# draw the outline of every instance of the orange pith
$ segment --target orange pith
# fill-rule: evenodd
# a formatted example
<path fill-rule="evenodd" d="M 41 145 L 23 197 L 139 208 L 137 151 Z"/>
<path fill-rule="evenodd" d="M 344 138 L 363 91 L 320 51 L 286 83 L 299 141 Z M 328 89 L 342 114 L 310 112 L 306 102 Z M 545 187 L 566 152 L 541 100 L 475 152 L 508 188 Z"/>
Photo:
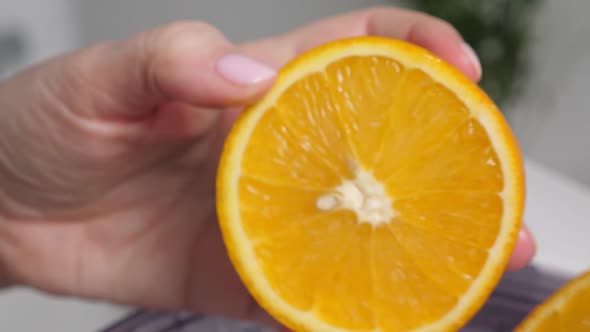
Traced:
<path fill-rule="evenodd" d="M 518 147 L 507 125 L 494 105 L 484 93 L 456 70 L 424 50 L 404 42 L 375 37 L 362 37 L 331 43 L 306 53 L 284 68 L 271 92 L 261 101 L 247 110 L 236 124 L 228 138 L 221 161 L 218 182 L 218 211 L 225 241 L 233 263 L 252 294 L 269 312 L 290 328 L 303 331 L 444 331 L 459 328 L 482 305 L 500 277 L 514 244 L 523 208 L 524 177 Z"/>

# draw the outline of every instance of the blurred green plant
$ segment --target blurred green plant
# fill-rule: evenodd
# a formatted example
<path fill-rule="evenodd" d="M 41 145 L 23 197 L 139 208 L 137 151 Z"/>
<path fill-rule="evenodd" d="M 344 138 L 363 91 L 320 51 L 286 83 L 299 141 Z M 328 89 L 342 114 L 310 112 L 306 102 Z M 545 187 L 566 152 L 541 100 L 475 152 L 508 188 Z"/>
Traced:
<path fill-rule="evenodd" d="M 402 0 L 409 6 L 445 20 L 454 26 L 474 49 L 480 58 L 484 74 L 480 83 L 481 87 L 488 93 L 495 102 L 502 106 L 518 96 L 525 82 L 530 62 L 529 48 L 532 37 L 533 21 L 536 12 L 543 0 Z"/>

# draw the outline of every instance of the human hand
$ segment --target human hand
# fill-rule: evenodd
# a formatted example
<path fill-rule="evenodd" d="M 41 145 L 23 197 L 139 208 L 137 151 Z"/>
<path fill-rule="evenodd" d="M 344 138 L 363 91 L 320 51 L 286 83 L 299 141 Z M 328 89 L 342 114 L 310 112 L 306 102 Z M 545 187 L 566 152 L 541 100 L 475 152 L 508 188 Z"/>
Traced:
<path fill-rule="evenodd" d="M 455 30 L 446 23 L 420 13 L 390 8 L 375 8 L 318 21 L 286 34 L 240 45 L 233 45 L 211 26 L 195 22 L 179 22 L 143 33 L 129 40 L 101 44 L 44 62 L 0 84 L 0 271 L 6 283 L 27 285 L 52 293 L 98 299 L 160 309 L 186 309 L 211 314 L 220 314 L 277 325 L 253 300 L 236 275 L 226 255 L 215 215 L 214 187 L 217 162 L 224 138 L 242 107 L 258 98 L 271 86 L 277 69 L 301 52 L 330 40 L 369 34 L 408 40 L 432 51 L 454 65 L 476 82 L 481 76 L 479 64 Z M 528 263 L 534 252 L 533 236 L 524 228 L 508 268 L 516 269 Z"/>

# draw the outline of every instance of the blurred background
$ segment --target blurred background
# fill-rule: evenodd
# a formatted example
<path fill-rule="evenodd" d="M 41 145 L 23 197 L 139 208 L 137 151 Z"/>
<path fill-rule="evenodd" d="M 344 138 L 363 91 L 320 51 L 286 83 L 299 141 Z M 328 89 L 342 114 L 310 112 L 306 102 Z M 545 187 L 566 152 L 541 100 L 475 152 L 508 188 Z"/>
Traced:
<path fill-rule="evenodd" d="M 311 20 L 345 11 L 376 5 L 390 4 L 416 7 L 451 21 L 474 47 L 484 63 L 484 78 L 482 85 L 500 105 L 513 126 L 528 157 L 581 183 L 590 185 L 590 152 L 586 142 L 590 141 L 590 113 L 588 109 L 590 66 L 590 21 L 585 19 L 590 11 L 590 1 L 584 0 L 301 0 L 254 0 L 244 1 L 222 0 L 103 0 L 99 1 L 81 0 L 0 0 L 0 78 L 24 66 L 54 54 L 107 39 L 122 38 L 139 31 L 177 19 L 196 19 L 205 20 L 217 26 L 236 42 L 285 31 Z"/>
<path fill-rule="evenodd" d="M 166 1 L 156 0 L 0 0 L 0 79 L 26 66 L 53 55 L 104 40 L 122 38 L 157 25 L 180 19 L 205 20 L 215 25 L 235 42 L 287 31 L 306 22 L 323 17 L 375 5 L 396 5 L 418 8 L 448 20 L 456 26 L 481 57 L 484 68 L 484 79 L 481 84 L 500 105 L 519 139 L 527 159 L 567 183 L 567 187 L 586 192 L 590 185 L 590 102 L 590 20 L 586 19 L 590 11 L 590 0 L 328 0 L 170 0 Z M 97 324 L 122 308 L 97 305 L 91 316 L 84 316 L 87 323 L 95 317 Z M 0 325 L 10 319 L 22 322 L 22 318 L 3 314 L 16 306 L 15 302 L 0 302 Z M 62 304 L 83 316 L 83 304 L 73 301 Z M 26 307 L 36 295 L 31 294 L 19 299 Z M 48 317 L 55 307 L 46 304 L 43 310 Z M 559 199 L 556 193 L 545 193 L 550 197 Z"/>

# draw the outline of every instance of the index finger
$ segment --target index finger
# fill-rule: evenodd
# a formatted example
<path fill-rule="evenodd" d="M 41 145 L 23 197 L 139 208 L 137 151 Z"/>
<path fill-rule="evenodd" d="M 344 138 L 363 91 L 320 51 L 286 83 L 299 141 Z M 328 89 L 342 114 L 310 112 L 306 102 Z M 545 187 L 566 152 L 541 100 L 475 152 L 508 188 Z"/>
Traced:
<path fill-rule="evenodd" d="M 244 51 L 277 67 L 281 67 L 297 55 L 309 49 L 333 40 L 359 36 L 370 35 L 387 37 L 404 40 L 418 45 L 427 49 L 456 67 L 472 80 L 477 81 L 481 78 L 481 67 L 474 52 L 463 40 L 459 33 L 447 22 L 426 14 L 410 10 L 386 7 L 379 7 L 366 10 L 340 15 L 317 21 L 292 31 L 281 36 L 268 38 L 242 45 Z"/>

